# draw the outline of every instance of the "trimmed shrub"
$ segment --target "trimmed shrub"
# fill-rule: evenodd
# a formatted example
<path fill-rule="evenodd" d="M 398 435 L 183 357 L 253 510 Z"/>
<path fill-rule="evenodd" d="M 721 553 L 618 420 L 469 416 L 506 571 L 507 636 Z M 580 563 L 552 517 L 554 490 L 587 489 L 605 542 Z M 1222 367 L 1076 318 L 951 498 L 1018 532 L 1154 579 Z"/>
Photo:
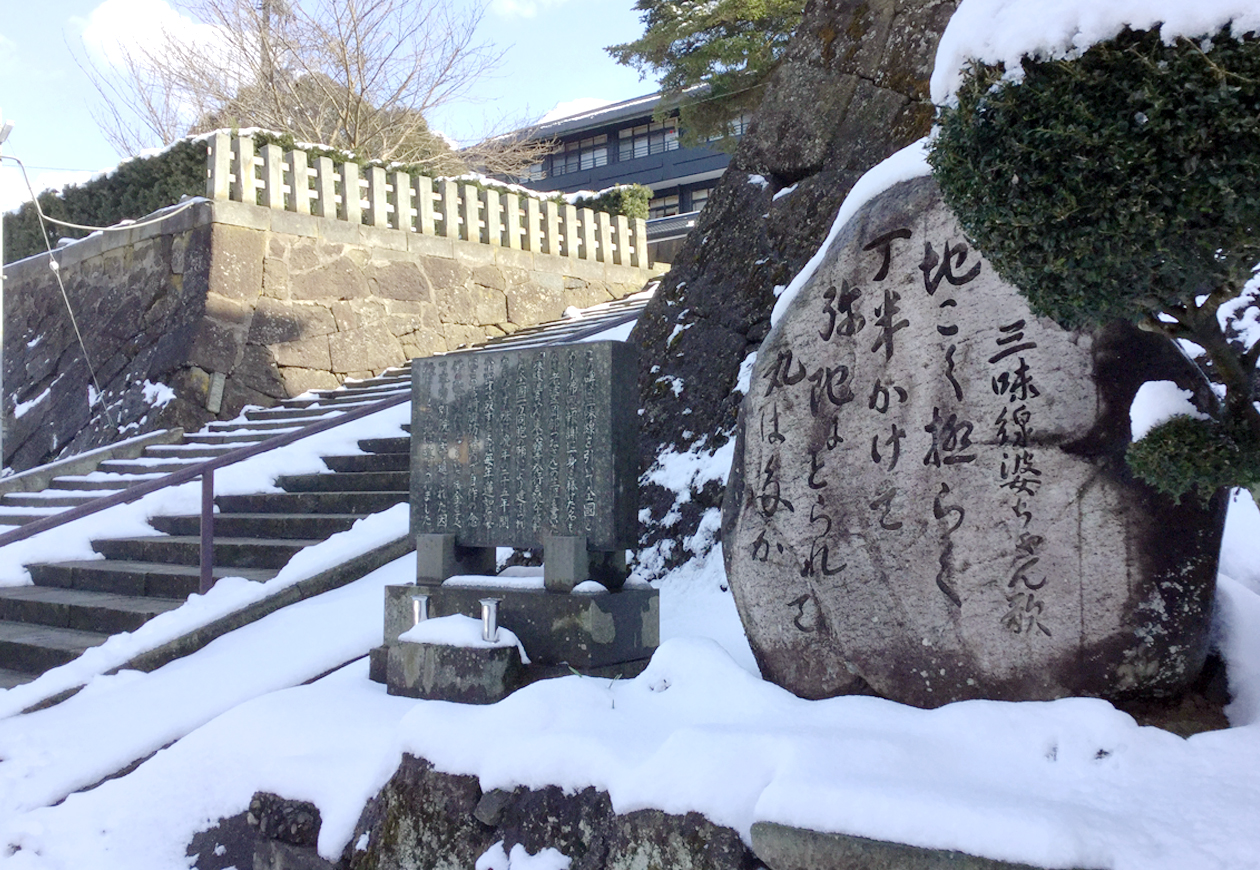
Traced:
<path fill-rule="evenodd" d="M 1212 37 L 1164 44 L 1156 31 L 1125 31 L 1113 40 L 1094 45 L 1074 60 L 1024 61 L 1021 82 L 1006 81 L 1002 67 L 972 65 L 958 94 L 958 106 L 941 109 L 939 132 L 928 157 L 947 203 L 999 274 L 1023 290 L 1034 310 L 1068 326 L 1094 325 L 1115 318 L 1136 319 L 1224 288 L 1236 296 L 1260 258 L 1260 46 L 1254 35 L 1233 39 L 1227 30 Z"/>

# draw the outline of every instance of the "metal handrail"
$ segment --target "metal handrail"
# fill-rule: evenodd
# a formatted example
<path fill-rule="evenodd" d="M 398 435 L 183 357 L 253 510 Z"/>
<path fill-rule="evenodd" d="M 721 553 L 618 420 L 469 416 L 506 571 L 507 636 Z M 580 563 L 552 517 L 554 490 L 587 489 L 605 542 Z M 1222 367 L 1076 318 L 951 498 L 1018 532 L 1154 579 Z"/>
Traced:
<path fill-rule="evenodd" d="M 352 411 L 336 412 L 335 407 L 327 410 L 339 414 L 248 446 L 235 449 L 209 460 L 92 500 L 63 512 L 36 520 L 0 535 L 0 548 L 115 506 L 131 502 L 147 494 L 201 477 L 202 481 L 200 524 L 201 531 L 200 552 L 200 593 L 205 594 L 213 584 L 213 479 L 215 470 L 398 405 L 411 400 L 411 393 L 409 389 L 399 395 L 363 406 Z"/>

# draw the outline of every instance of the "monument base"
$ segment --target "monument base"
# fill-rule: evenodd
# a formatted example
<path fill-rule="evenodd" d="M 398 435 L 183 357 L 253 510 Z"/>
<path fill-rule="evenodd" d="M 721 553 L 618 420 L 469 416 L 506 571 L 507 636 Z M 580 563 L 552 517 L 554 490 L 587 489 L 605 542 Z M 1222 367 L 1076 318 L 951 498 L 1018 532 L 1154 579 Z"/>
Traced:
<path fill-rule="evenodd" d="M 498 624 L 515 632 L 531 661 L 531 667 L 567 666 L 579 672 L 648 660 L 659 644 L 659 593 L 651 587 L 634 587 L 601 594 L 560 594 L 538 589 L 517 589 L 497 587 L 488 582 L 485 586 L 463 586 L 415 585 L 386 587 L 384 638 L 387 645 L 396 645 L 399 635 L 413 626 L 415 621 L 412 597 L 419 594 L 429 595 L 428 616 L 437 617 L 462 614 L 479 619 L 481 615 L 480 599 L 491 597 L 498 599 Z"/>
<path fill-rule="evenodd" d="M 386 672 L 386 686 L 389 694 L 431 700 L 440 700 L 471 704 L 489 704 L 498 702 L 524 683 L 524 667 L 516 646 L 483 648 L 453 646 L 427 643 L 394 642 L 388 645 Z"/>

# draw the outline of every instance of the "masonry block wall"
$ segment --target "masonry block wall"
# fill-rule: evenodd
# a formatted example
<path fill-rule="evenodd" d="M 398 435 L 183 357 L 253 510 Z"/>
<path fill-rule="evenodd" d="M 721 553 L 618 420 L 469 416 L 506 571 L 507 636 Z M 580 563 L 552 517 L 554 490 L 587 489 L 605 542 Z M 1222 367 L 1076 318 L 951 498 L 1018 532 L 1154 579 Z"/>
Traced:
<path fill-rule="evenodd" d="M 414 357 L 440 352 L 562 316 L 567 306 L 586 306 L 635 292 L 660 270 L 536 252 L 302 214 L 228 200 L 198 201 L 153 224 L 91 236 L 54 254 L 87 348 L 84 358 L 46 254 L 6 266 L 5 390 L 8 398 L 4 444 L 6 465 L 19 470 L 140 432 L 171 426 L 198 427 L 210 420 L 234 418 L 245 405 L 269 405 L 313 388 L 334 387 L 348 377 L 367 377 Z M 100 395 L 88 375 L 88 358 L 96 372 Z"/>

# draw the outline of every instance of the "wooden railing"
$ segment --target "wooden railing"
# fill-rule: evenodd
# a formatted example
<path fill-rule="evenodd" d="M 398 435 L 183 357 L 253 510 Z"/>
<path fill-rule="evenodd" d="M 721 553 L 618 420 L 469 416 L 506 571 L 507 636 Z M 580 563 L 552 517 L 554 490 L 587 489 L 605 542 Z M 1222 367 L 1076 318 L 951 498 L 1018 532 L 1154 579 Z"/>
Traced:
<path fill-rule="evenodd" d="M 483 188 L 455 179 L 435 179 L 371 166 L 363 170 L 355 163 L 334 163 L 330 157 L 317 157 L 311 164 L 305 151 L 284 151 L 274 144 L 255 149 L 253 138 L 219 133 L 210 136 L 207 196 L 212 199 L 236 201 L 295 213 L 504 247 L 511 249 L 641 268 L 650 267 L 645 221 Z"/>

